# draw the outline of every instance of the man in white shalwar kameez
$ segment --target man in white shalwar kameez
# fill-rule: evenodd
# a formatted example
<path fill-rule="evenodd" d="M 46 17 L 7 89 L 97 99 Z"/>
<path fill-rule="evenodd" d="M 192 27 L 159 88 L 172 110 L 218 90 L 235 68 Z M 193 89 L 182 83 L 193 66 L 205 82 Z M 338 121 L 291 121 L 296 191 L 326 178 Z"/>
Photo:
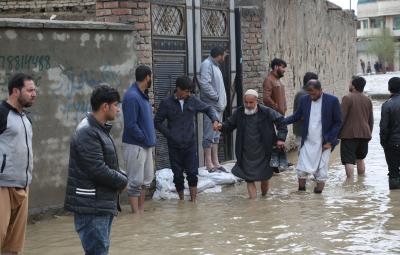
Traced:
<path fill-rule="evenodd" d="M 298 163 L 296 167 L 300 191 L 305 191 L 306 187 L 306 182 L 308 175 L 313 174 L 317 184 L 313 191 L 316 193 L 321 193 L 328 177 L 328 165 L 331 152 L 338 142 L 338 134 L 340 129 L 341 123 L 340 105 L 338 100 L 335 96 L 322 92 L 320 81 L 312 80 L 307 83 L 306 90 L 308 94 L 301 98 L 299 109 L 291 116 L 285 119 L 286 124 L 290 124 L 296 122 L 301 119 L 304 119 L 304 125 L 302 137 L 302 143 L 300 151 Z"/>

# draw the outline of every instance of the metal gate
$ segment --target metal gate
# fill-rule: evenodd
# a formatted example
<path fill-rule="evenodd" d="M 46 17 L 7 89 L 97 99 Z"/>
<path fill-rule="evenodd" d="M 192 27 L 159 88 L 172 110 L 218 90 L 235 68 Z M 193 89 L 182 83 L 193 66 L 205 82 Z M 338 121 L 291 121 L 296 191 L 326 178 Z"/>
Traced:
<path fill-rule="evenodd" d="M 187 75 L 191 77 L 199 75 L 200 67 L 202 60 L 209 55 L 211 48 L 218 46 L 226 48 L 229 54 L 222 68 L 228 100 L 228 107 L 224 114 L 225 118 L 230 115 L 232 102 L 231 93 L 232 87 L 231 82 L 235 74 L 235 56 L 231 56 L 234 51 L 234 40 L 229 39 L 234 35 L 233 18 L 234 4 L 232 0 L 151 0 L 152 29 L 153 69 L 155 108 L 157 109 L 160 102 L 174 91 L 176 78 L 181 75 Z M 156 160 L 156 169 L 169 167 L 168 149 L 166 140 L 161 134 L 157 133 Z M 223 138 L 220 156 L 221 160 L 227 160 L 232 158 L 232 140 L 230 135 Z M 201 165 L 203 164 L 203 155 L 201 146 L 202 130 L 202 118 L 197 117 L 198 121 L 199 160 Z"/>

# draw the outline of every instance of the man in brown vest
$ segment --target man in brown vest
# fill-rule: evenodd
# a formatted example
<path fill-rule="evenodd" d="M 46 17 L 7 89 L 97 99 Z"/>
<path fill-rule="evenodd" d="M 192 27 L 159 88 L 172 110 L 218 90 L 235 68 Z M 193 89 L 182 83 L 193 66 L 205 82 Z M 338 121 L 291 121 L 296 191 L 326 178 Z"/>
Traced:
<path fill-rule="evenodd" d="M 275 58 L 272 61 L 270 66 L 272 70 L 267 76 L 264 81 L 263 86 L 264 90 L 263 95 L 263 101 L 265 105 L 273 109 L 278 112 L 284 116 L 286 112 L 287 108 L 285 93 L 285 89 L 284 85 L 280 80 L 285 74 L 287 65 L 285 61 L 280 59 Z"/>
<path fill-rule="evenodd" d="M 364 159 L 368 152 L 368 144 L 371 138 L 373 126 L 373 110 L 371 101 L 363 92 L 366 82 L 364 78 L 356 76 L 353 78 L 349 88 L 350 93 L 343 97 L 341 105 L 342 117 L 342 126 L 340 134 L 341 144 L 340 148 L 342 165 L 345 165 L 346 174 L 348 178 L 353 177 L 354 165 L 357 165 L 357 172 L 360 176 L 365 173 L 365 168 Z"/>
<path fill-rule="evenodd" d="M 285 74 L 287 65 L 285 61 L 281 59 L 276 58 L 271 61 L 270 68 L 271 66 L 271 70 L 265 79 L 263 85 L 263 104 L 273 109 L 278 112 L 285 117 L 285 115 L 287 108 L 285 93 L 285 89 L 284 85 L 280 80 Z M 278 173 L 287 169 L 288 165 L 285 151 L 282 149 L 275 148 L 271 160 L 271 165 L 273 165 L 274 172 Z"/>

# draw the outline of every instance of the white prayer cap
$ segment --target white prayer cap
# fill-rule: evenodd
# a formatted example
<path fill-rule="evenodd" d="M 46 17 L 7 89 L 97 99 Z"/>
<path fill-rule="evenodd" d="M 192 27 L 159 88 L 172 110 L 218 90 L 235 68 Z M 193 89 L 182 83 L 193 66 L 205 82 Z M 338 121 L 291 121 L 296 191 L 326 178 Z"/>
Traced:
<path fill-rule="evenodd" d="M 253 89 L 249 89 L 245 92 L 245 96 L 250 95 L 255 96 L 257 99 L 258 97 L 259 96 L 257 91 Z"/>

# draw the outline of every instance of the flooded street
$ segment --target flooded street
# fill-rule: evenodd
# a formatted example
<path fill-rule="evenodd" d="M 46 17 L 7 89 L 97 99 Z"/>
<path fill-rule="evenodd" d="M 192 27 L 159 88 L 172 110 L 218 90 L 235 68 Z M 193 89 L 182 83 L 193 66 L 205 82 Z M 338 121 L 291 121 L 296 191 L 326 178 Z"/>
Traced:
<path fill-rule="evenodd" d="M 338 147 L 331 158 L 330 178 L 322 195 L 312 193 L 313 182 L 309 180 L 306 193 L 298 193 L 296 176 L 294 171 L 285 172 L 272 178 L 272 187 L 267 197 L 251 201 L 247 199 L 246 183 L 242 183 L 224 188 L 222 193 L 199 194 L 199 202 L 195 206 L 188 202 L 180 202 L 175 200 L 149 201 L 145 215 L 139 218 L 134 218 L 126 206 L 122 215 L 115 219 L 112 231 L 110 254 L 186 254 L 202 255 L 211 254 L 370 254 L 400 254 L 400 204 L 400 191 L 388 191 L 386 164 L 383 151 L 379 143 L 379 125 L 381 101 L 374 101 L 375 126 L 366 163 L 367 168 L 365 177 L 356 177 L 352 180 L 346 180 L 344 169 L 340 164 Z M 26 247 L 24 254 L 83 254 L 79 239 L 73 228 L 73 217 L 64 216 L 53 220 L 41 222 L 28 226 Z M 292 162 L 298 158 L 293 153 Z"/>

